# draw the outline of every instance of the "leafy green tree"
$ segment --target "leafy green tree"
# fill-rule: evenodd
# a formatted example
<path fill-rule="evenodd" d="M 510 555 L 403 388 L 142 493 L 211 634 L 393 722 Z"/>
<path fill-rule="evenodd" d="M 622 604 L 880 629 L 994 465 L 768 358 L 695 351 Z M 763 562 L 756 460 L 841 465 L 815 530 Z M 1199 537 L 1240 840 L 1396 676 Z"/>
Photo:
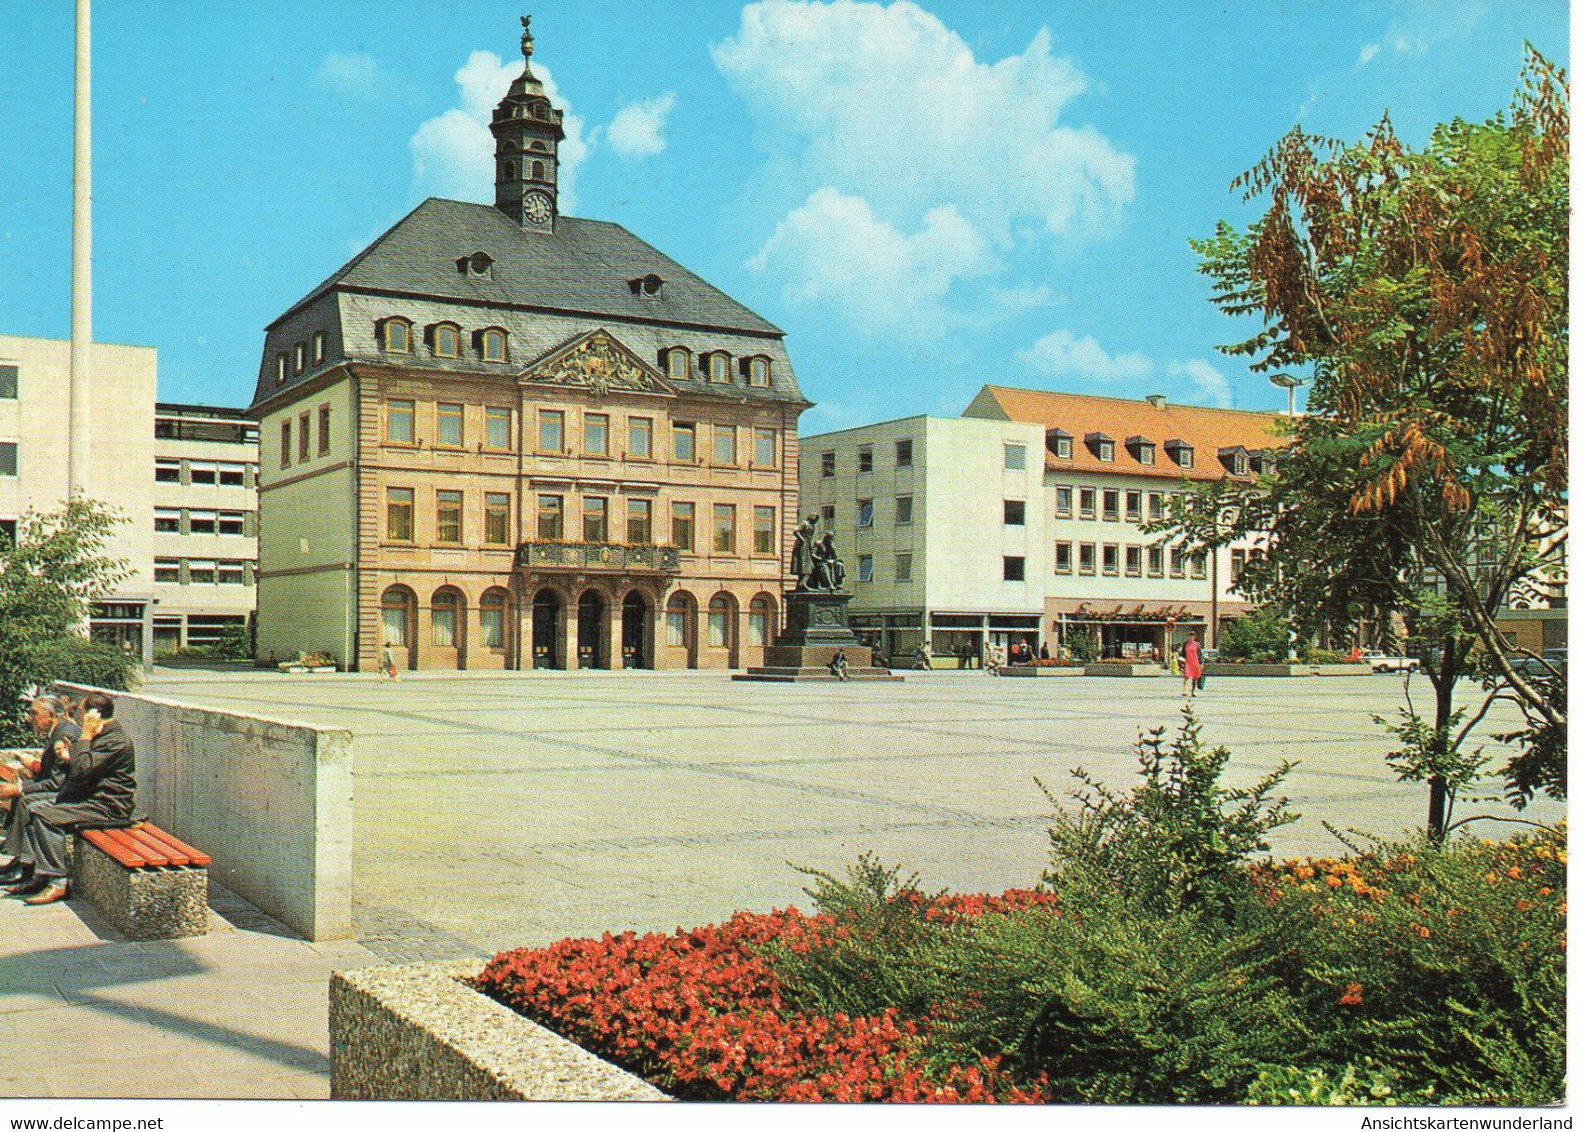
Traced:
<path fill-rule="evenodd" d="M 96 501 L 77 498 L 45 514 L 29 510 L 19 521 L 16 543 L 0 546 L 0 742 L 22 742 L 29 734 L 19 712 L 20 701 L 30 688 L 63 679 L 83 679 L 102 685 L 124 689 L 135 677 L 135 664 L 111 646 L 87 641 L 84 630 L 93 605 L 129 574 L 126 562 L 104 553 L 115 529 L 124 520 L 115 511 Z"/>
<path fill-rule="evenodd" d="M 1266 555 L 1251 564 L 1239 587 L 1252 598 L 1278 599 L 1298 620 L 1338 622 L 1400 613 L 1424 649 L 1436 701 L 1429 761 L 1429 832 L 1443 834 L 1453 798 L 1443 768 L 1491 700 L 1460 730 L 1453 723 L 1452 693 L 1479 644 L 1500 687 L 1552 734 L 1565 730 L 1565 704 L 1511 664 L 1495 619 L 1517 584 L 1558 566 L 1564 553 L 1567 451 L 1568 92 L 1564 73 L 1530 49 L 1520 87 L 1507 111 L 1479 124 L 1456 120 L 1436 127 L 1427 146 L 1415 151 L 1398 140 L 1388 117 L 1351 145 L 1293 130 L 1236 183 L 1250 200 L 1268 198 L 1268 210 L 1244 231 L 1222 222 L 1212 238 L 1193 242 L 1221 310 L 1263 323 L 1252 337 L 1222 348 L 1260 372 L 1303 368 L 1312 378 L 1307 414 L 1293 422 L 1293 447 L 1279 462 L 1277 484 L 1261 499 L 1229 487 L 1198 502 L 1190 536 L 1212 546 L 1255 531 L 1268 532 Z M 1557 775 L 1529 773 L 1529 780 L 1555 782 Z"/>
<path fill-rule="evenodd" d="M 1222 633 L 1219 642 L 1219 650 L 1222 658 L 1264 662 L 1285 660 L 1291 639 L 1287 618 L 1281 609 L 1273 605 L 1266 605 L 1231 622 Z"/>

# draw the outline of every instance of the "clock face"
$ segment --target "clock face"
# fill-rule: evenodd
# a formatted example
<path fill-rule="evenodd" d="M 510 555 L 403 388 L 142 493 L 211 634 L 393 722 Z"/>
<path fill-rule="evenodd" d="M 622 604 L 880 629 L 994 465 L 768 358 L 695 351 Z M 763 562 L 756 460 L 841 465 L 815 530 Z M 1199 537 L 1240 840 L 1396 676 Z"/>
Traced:
<path fill-rule="evenodd" d="M 524 216 L 530 222 L 536 224 L 548 224 L 552 217 L 552 207 L 549 198 L 543 193 L 534 192 L 527 195 L 524 199 Z"/>

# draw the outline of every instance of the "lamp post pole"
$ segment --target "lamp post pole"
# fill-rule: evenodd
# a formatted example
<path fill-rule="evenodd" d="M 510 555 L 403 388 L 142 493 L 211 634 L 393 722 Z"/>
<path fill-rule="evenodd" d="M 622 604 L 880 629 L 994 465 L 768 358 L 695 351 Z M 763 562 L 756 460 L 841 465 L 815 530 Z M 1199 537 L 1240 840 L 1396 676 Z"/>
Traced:
<path fill-rule="evenodd" d="M 90 470 L 90 439 L 92 320 L 91 148 L 91 55 L 90 0 L 76 0 L 72 256 L 68 482 L 70 496 L 86 496 Z"/>

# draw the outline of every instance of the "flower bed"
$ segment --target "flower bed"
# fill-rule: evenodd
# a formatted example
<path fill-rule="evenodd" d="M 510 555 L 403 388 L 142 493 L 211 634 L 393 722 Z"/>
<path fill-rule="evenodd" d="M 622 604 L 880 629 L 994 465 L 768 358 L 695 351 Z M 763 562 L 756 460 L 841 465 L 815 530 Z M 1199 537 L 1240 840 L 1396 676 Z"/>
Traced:
<path fill-rule="evenodd" d="M 1047 1099 L 1037 1086 L 1017 1088 L 990 1057 L 974 1064 L 933 1071 L 918 1058 L 930 1020 L 901 1018 L 895 1009 L 873 1016 L 817 1015 L 788 1008 L 765 950 L 773 944 L 803 953 L 842 938 L 845 931 L 832 917 L 788 909 L 767 914 L 737 913 L 728 922 L 669 935 L 624 933 L 504 953 L 489 963 L 474 984 L 485 993 L 677 1097 L 690 1100 L 973 1102 L 1037 1102 Z M 1053 896 L 1015 889 L 999 897 L 963 896 L 937 898 L 919 906 L 925 920 L 947 921 L 1034 907 L 1054 908 Z"/>

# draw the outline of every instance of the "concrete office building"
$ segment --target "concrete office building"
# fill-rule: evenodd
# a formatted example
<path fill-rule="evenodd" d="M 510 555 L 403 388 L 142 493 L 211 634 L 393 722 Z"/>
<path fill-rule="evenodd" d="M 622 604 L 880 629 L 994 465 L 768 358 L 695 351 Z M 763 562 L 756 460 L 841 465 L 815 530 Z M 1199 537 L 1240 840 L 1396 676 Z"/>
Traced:
<path fill-rule="evenodd" d="M 153 587 L 153 466 L 156 351 L 150 347 L 94 343 L 91 347 L 92 384 L 87 404 L 91 425 L 85 494 L 121 512 L 125 520 L 115 531 L 107 552 L 126 561 L 129 574 L 92 613 L 89 628 L 94 639 L 126 645 L 146 657 L 151 650 Z M 72 344 L 66 340 L 0 335 L 0 531 L 14 538 L 20 517 L 29 510 L 51 511 L 70 497 L 68 406 Z"/>
<path fill-rule="evenodd" d="M 847 567 L 847 587 L 856 595 L 849 609 L 852 629 L 898 663 L 912 657 L 927 633 L 934 654 L 945 663 L 965 646 L 976 658 L 985 642 L 1005 645 L 1022 636 L 1037 642 L 1050 569 L 1042 458 L 1044 429 L 1022 422 L 919 416 L 803 438 L 800 479 L 803 514 L 819 514 L 822 530 L 834 531 L 837 550 Z"/>
<path fill-rule="evenodd" d="M 228 634 L 250 630 L 256 605 L 258 426 L 237 408 L 159 403 L 155 412 L 153 466 L 153 576 L 156 607 L 152 613 L 155 656 L 186 647 L 214 645 Z"/>
<path fill-rule="evenodd" d="M 524 68 L 494 112 L 496 199 L 494 207 L 430 198 L 269 325 L 251 414 L 261 425 L 258 653 L 264 659 L 324 651 L 348 668 L 373 670 L 387 644 L 400 667 L 444 669 L 742 667 L 758 663 L 776 631 L 797 502 L 796 419 L 805 407 L 780 330 L 617 225 L 560 215 L 556 180 L 562 116 L 531 69 L 532 37 L 523 34 Z"/>

